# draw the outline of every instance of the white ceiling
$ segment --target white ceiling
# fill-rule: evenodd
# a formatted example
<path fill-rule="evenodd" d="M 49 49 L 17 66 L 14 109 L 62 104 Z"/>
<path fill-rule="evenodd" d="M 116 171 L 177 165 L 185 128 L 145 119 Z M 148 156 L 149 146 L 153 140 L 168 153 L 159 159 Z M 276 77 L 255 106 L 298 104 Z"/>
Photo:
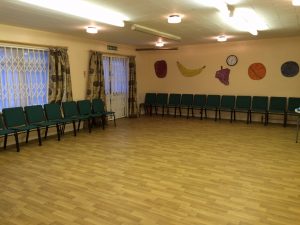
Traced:
<path fill-rule="evenodd" d="M 159 37 L 130 30 L 132 24 L 137 24 L 179 36 L 183 39 L 179 42 L 164 39 L 167 43 L 166 47 L 170 47 L 191 44 L 216 42 L 216 36 L 223 34 L 230 36 L 229 41 L 246 40 L 279 37 L 296 36 L 300 36 L 300 7 L 296 7 L 291 4 L 291 0 L 242 0 L 234 7 L 246 7 L 254 9 L 264 20 L 270 28 L 265 31 L 259 31 L 258 36 L 252 36 L 251 33 L 238 31 L 229 26 L 222 21 L 216 9 L 203 6 L 196 0 L 149 0 L 145 1 L 141 0 L 87 0 L 87 1 L 104 6 L 126 15 L 131 20 L 127 21 L 124 28 L 116 27 L 91 21 L 36 7 L 30 6 L 15 0 L 0 0 L 0 22 L 4 24 L 35 29 L 59 33 L 67 34 L 75 36 L 101 40 L 106 42 L 133 45 L 137 47 L 152 47 Z M 167 16 L 174 13 L 184 15 L 182 23 L 178 24 L 167 24 Z M 94 35 L 86 34 L 84 28 L 90 25 L 95 25 L 101 28 L 100 32 Z"/>

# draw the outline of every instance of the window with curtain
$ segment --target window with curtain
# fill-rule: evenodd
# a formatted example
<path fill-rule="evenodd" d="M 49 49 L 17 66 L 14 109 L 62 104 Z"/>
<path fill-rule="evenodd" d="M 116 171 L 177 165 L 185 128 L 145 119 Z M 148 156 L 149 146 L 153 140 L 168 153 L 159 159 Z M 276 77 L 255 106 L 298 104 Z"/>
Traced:
<path fill-rule="evenodd" d="M 16 47 L 0 46 L 0 109 L 10 107 L 44 104 L 48 102 L 48 88 L 49 66 L 49 51 L 46 49 Z"/>

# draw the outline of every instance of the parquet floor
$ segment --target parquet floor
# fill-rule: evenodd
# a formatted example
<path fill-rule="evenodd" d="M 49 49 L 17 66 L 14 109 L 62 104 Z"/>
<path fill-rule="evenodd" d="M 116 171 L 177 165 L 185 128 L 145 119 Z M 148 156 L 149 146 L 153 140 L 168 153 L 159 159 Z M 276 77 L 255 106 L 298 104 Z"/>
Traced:
<path fill-rule="evenodd" d="M 43 146 L 39 147 L 36 141 L 21 146 L 21 153 L 16 153 L 14 147 L 0 151 L 0 225 L 7 225 L 300 225 L 300 143 L 295 144 L 295 126 L 284 128 L 280 125 L 270 125 L 266 127 L 260 124 L 247 125 L 241 121 L 231 124 L 227 121 L 220 121 L 178 118 L 142 117 L 137 119 L 126 119 L 118 120 L 116 129 L 112 124 L 105 130 L 93 129 L 91 134 L 82 129 L 75 138 L 71 133 L 64 136 L 58 143 L 55 136 L 43 142 Z"/>

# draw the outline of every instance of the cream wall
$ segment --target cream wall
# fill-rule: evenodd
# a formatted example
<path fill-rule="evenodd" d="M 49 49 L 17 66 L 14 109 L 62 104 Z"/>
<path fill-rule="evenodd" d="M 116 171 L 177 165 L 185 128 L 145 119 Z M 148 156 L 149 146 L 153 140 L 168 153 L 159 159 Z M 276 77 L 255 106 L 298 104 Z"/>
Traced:
<path fill-rule="evenodd" d="M 140 53 L 137 62 L 138 96 L 139 102 L 143 102 L 145 92 L 187 93 L 214 94 L 253 95 L 282 96 L 290 97 L 288 96 L 300 97 L 300 74 L 291 78 L 287 78 L 281 75 L 280 67 L 285 62 L 291 60 L 295 61 L 300 64 L 300 37 L 287 38 L 262 40 L 207 44 L 202 44 L 190 46 L 180 47 L 178 51 L 146 51 Z M 266 76 L 261 80 L 251 80 L 248 75 L 248 69 L 249 65 L 256 62 L 260 62 L 264 64 L 267 70 Z M 183 77 L 177 68 L 176 61 L 180 62 L 185 66 L 189 68 L 197 68 L 206 65 L 205 70 L 200 74 L 194 77 Z M 164 60 L 167 62 L 168 70 L 166 78 L 157 78 L 154 69 L 154 63 L 158 60 Z M 225 68 L 229 67 L 231 70 L 228 87 L 223 84 L 215 77 L 215 73 L 222 66 Z M 235 54 L 239 60 L 236 66 L 231 67 L 227 66 L 226 61 L 227 55 Z"/>
<path fill-rule="evenodd" d="M 87 74 L 89 55 L 89 50 L 93 50 L 126 55 L 134 55 L 135 51 L 133 47 L 122 45 L 118 45 L 118 51 L 108 51 L 106 48 L 107 43 L 103 42 L 86 39 L 75 38 L 71 36 L 64 35 L 53 33 L 34 30 L 10 26 L 0 24 L 0 31 L 1 35 L 0 40 L 4 41 L 21 42 L 44 45 L 63 46 L 68 47 L 68 51 L 70 64 L 72 85 L 73 95 L 74 100 L 85 99 L 87 78 Z"/>

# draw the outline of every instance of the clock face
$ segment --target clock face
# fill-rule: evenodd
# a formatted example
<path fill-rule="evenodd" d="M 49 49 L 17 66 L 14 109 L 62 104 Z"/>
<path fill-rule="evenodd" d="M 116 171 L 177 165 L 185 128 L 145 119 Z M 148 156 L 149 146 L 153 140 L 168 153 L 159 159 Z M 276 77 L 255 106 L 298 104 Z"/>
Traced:
<path fill-rule="evenodd" d="M 235 55 L 229 55 L 226 60 L 226 62 L 229 66 L 233 66 L 237 64 L 238 60 L 237 56 Z"/>

